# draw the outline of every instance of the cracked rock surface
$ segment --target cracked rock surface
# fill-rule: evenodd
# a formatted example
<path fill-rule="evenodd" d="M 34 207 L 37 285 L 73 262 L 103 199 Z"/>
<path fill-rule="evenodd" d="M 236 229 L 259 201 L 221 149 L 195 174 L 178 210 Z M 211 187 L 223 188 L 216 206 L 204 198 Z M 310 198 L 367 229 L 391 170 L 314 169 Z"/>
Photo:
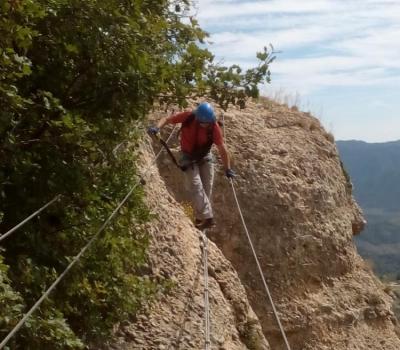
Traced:
<path fill-rule="evenodd" d="M 365 223 L 360 209 L 352 197 L 351 184 L 341 165 L 337 149 L 332 136 L 323 129 L 319 121 L 308 114 L 268 101 L 262 103 L 251 103 L 243 110 L 233 108 L 224 113 L 227 146 L 233 158 L 233 168 L 237 174 L 235 184 L 245 219 L 282 322 L 293 350 L 400 350 L 400 340 L 396 333 L 398 323 L 391 310 L 392 298 L 359 255 L 353 241 L 353 235 L 361 233 Z M 247 292 L 251 306 L 260 319 L 263 332 L 273 350 L 286 349 L 275 321 L 238 215 L 230 187 L 220 167 L 215 179 L 213 202 L 217 225 L 209 235 L 235 268 Z M 160 170 L 170 192 L 180 202 L 189 200 L 182 187 L 182 177 L 166 155 L 159 162 Z"/>
<path fill-rule="evenodd" d="M 161 296 L 137 317 L 136 322 L 127 322 L 121 325 L 116 332 L 116 340 L 107 348 L 126 350 L 134 349 L 153 350 L 171 350 L 204 349 L 204 283 L 201 233 L 195 228 L 181 207 L 167 191 L 164 182 L 160 177 L 156 165 L 151 172 L 145 176 L 146 183 L 145 189 L 148 205 L 155 217 L 147 226 L 151 236 L 150 256 L 150 268 L 152 277 L 169 278 L 173 288 L 166 294 Z M 236 272 L 214 243 L 208 241 L 209 299 L 211 350 L 269 350 L 270 348 L 262 332 L 260 324 L 248 301 L 245 290 Z M 142 169 L 147 169 L 155 158 L 150 145 L 143 147 L 141 157 Z"/>

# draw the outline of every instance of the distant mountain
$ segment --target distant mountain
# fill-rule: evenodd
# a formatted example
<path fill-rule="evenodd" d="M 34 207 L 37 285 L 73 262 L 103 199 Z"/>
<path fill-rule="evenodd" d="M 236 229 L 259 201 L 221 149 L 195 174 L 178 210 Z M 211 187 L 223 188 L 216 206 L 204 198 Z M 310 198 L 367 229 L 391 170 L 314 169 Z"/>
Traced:
<path fill-rule="evenodd" d="M 380 274 L 389 274 L 397 277 L 400 271 L 400 141 L 381 143 L 370 143 L 353 141 L 337 141 L 339 152 L 345 168 L 351 177 L 354 188 L 354 195 L 357 201 L 364 211 L 368 224 L 365 230 L 356 240 L 360 254 L 374 262 L 376 272 Z"/>
<path fill-rule="evenodd" d="M 382 209 L 386 211 L 400 211 L 400 140 L 398 141 L 383 143 L 368 143 L 361 141 L 337 141 L 340 155 L 343 162 L 353 181 L 355 197 L 362 207 Z"/>

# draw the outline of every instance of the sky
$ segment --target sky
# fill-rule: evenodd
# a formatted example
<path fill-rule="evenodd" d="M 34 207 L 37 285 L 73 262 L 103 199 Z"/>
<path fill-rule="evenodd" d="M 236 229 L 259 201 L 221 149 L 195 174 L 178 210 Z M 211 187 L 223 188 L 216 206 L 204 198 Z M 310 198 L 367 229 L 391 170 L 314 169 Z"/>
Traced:
<path fill-rule="evenodd" d="M 326 129 L 334 134 L 336 140 L 356 139 L 371 142 L 384 142 L 400 139 L 400 0 L 196 0 L 194 10 L 201 27 L 210 34 L 209 48 L 215 55 L 215 59 L 225 65 L 238 64 L 247 69 L 257 64 L 255 54 L 265 46 L 273 45 L 277 58 L 271 65 L 272 83 L 262 87 L 263 94 L 284 102 L 297 105 L 302 111 L 309 111 L 322 122 Z"/>

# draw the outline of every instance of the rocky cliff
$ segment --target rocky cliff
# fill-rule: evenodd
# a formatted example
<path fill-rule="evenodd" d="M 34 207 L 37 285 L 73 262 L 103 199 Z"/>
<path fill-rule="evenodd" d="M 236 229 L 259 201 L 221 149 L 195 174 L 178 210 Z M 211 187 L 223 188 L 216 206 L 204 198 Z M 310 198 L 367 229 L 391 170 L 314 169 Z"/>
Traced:
<path fill-rule="evenodd" d="M 360 209 L 354 201 L 351 192 L 351 186 L 342 169 L 333 137 L 322 128 L 318 120 L 309 115 L 267 101 L 256 104 L 251 102 L 245 110 L 231 109 L 224 115 L 226 139 L 238 175 L 235 181 L 240 202 L 264 272 L 272 292 L 279 314 L 293 350 L 308 349 L 321 349 L 349 350 L 353 349 L 400 350 L 400 341 L 395 332 L 397 322 L 391 310 L 392 298 L 357 253 L 352 236 L 362 230 L 364 222 Z M 229 184 L 220 170 L 215 179 L 213 202 L 218 226 L 210 233 L 210 237 L 233 265 L 246 289 L 251 305 L 258 316 L 265 336 L 274 350 L 285 349 L 279 330 L 275 322 L 244 233 Z M 175 219 L 183 226 L 177 240 L 180 245 L 192 241 L 192 251 L 176 251 L 176 260 L 189 259 L 193 265 L 198 258 L 197 237 L 187 220 L 170 200 Z M 171 194 L 180 202 L 188 200 L 184 190 L 182 177 L 166 155 L 159 163 L 159 168 Z M 162 232 L 173 230 L 166 215 Z M 172 321 L 177 317 L 172 312 L 164 317 Z M 160 243 L 165 241 L 165 233 L 159 233 Z M 211 295 L 221 295 L 218 288 Z M 218 263 L 210 269 L 218 270 Z M 152 191 L 158 191 L 159 183 Z M 227 349 L 235 349 L 230 344 Z M 226 328 L 225 335 L 231 331 Z"/>
<path fill-rule="evenodd" d="M 170 290 L 159 298 L 138 316 L 136 322 L 121 325 L 116 333 L 118 337 L 109 349 L 173 350 L 204 349 L 204 285 L 202 243 L 200 231 L 196 230 L 182 208 L 167 191 L 164 182 L 160 177 L 156 165 L 151 166 L 154 156 L 150 146 L 144 146 L 141 155 L 142 169 L 152 169 L 152 171 L 144 176 L 146 183 L 144 187 L 148 205 L 154 215 L 154 219 L 149 223 L 147 228 L 151 236 L 149 271 L 153 278 L 170 279 Z M 245 290 L 235 270 L 213 242 L 209 241 L 208 248 L 209 299 L 212 349 L 229 350 L 266 350 L 270 349 L 263 335 L 259 321 L 249 304 Z"/>

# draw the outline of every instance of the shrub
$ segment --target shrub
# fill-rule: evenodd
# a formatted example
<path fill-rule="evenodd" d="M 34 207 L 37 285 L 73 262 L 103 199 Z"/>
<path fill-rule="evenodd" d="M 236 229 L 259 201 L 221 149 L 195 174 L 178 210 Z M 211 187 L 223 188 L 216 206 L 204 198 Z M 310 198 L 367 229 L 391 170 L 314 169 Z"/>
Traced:
<path fill-rule="evenodd" d="M 174 1 L 174 8 L 169 1 L 65 0 L 7 0 L 1 2 L 0 41 L 0 146 L 0 232 L 5 232 L 58 194 L 63 194 L 63 198 L 2 243 L 4 247 L 2 269 L 2 315 L 5 326 L 0 329 L 0 337 L 5 336 L 17 319 L 35 302 L 89 240 L 137 180 L 135 146 L 115 156 L 113 151 L 116 146 L 127 140 L 134 146 L 141 138 L 145 116 L 155 101 L 185 105 L 187 96 L 211 96 L 224 108 L 230 103 L 243 104 L 245 97 L 258 95 L 257 83 L 269 79 L 268 65 L 273 59 L 267 49 L 258 54 L 260 66 L 242 73 L 239 67 L 219 67 L 214 65 L 211 53 L 198 45 L 207 36 L 194 19 L 182 22 L 189 1 Z M 79 348 L 95 337 L 106 337 L 115 321 L 133 314 L 160 288 L 141 272 L 146 261 L 147 235 L 140 227 L 149 217 L 141 188 L 137 187 L 118 217 L 42 306 L 39 311 L 13 339 L 13 349 L 46 349 Z M 7 272 L 6 265 L 13 266 Z"/>

